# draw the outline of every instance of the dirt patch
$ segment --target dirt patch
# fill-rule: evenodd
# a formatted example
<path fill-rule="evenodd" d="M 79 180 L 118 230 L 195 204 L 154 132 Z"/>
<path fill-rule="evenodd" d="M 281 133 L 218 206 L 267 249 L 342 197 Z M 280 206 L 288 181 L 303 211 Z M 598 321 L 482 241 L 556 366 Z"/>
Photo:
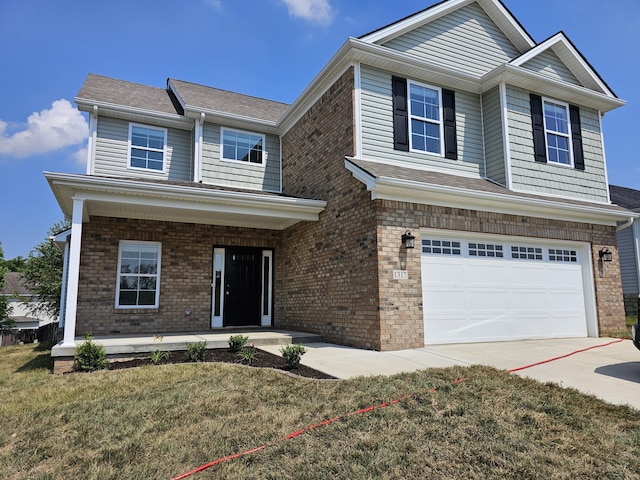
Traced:
<path fill-rule="evenodd" d="M 335 379 L 335 377 L 306 366 L 301 365 L 296 369 L 289 369 L 285 360 L 281 357 L 258 349 L 256 359 L 248 366 L 256 368 L 270 368 L 287 372 L 291 374 L 307 378 L 322 379 Z M 248 365 L 242 361 L 235 353 L 225 349 L 213 349 L 205 351 L 205 362 L 217 362 Z M 115 361 L 110 363 L 109 368 L 111 370 L 130 368 L 154 364 L 150 357 L 139 357 L 134 359 L 122 361 Z M 185 351 L 172 351 L 168 358 L 162 360 L 157 364 L 176 364 L 189 362 Z"/>

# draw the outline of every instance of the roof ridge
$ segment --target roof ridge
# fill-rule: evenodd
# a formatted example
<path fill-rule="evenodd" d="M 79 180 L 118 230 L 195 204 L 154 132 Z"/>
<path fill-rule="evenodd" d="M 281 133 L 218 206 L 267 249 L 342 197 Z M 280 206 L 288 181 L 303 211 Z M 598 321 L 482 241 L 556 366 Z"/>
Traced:
<path fill-rule="evenodd" d="M 196 86 L 228 93 L 235 95 L 240 95 L 246 97 L 264 101 L 279 104 L 285 106 L 290 106 L 290 104 L 288 103 L 270 99 L 249 94 L 242 93 L 230 90 L 211 86 L 193 82 L 170 77 L 166 80 L 173 82 L 179 82 L 187 84 Z"/>

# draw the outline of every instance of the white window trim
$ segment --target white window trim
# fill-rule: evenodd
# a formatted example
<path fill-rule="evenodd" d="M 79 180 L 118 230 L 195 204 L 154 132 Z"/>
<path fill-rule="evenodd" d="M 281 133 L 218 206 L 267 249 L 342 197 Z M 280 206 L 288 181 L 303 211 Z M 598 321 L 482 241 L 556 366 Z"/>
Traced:
<path fill-rule="evenodd" d="M 274 267 L 273 260 L 273 251 L 269 250 L 263 250 L 261 261 L 261 275 L 262 283 L 261 287 L 262 291 L 261 300 L 261 326 L 266 327 L 273 325 L 272 324 L 273 294 Z M 267 257 L 269 260 L 269 271 L 268 288 L 265 290 L 264 262 Z M 265 315 L 263 308 L 265 297 L 268 304 L 268 311 Z"/>
<path fill-rule="evenodd" d="M 444 132 L 443 109 L 443 103 L 442 88 L 439 87 L 410 80 L 407 80 L 407 93 L 408 111 L 409 115 L 408 120 L 409 146 L 410 152 L 432 155 L 444 158 Z M 415 85 L 424 88 L 438 91 L 439 111 L 439 118 L 437 122 L 436 121 L 419 116 L 413 114 L 411 110 L 411 85 Z M 439 148 L 440 152 L 436 153 L 418 149 L 414 149 L 413 144 L 412 123 L 412 119 L 434 124 L 438 124 L 439 128 L 439 139 L 440 143 Z"/>
<path fill-rule="evenodd" d="M 212 268 L 213 275 L 212 282 L 212 293 L 211 328 L 222 328 L 223 326 L 224 309 L 225 289 L 224 287 L 225 283 L 225 248 L 214 248 L 212 263 L 213 263 Z M 221 256 L 221 276 L 220 281 L 221 283 L 219 297 L 216 299 L 215 292 L 215 279 L 216 267 L 215 263 L 217 254 Z M 220 303 L 220 315 L 215 315 L 215 304 L 216 300 Z"/>
<path fill-rule="evenodd" d="M 163 127 L 162 127 L 131 122 L 129 123 L 128 138 L 127 161 L 127 168 L 131 170 L 141 171 L 153 173 L 166 173 L 167 163 L 167 151 L 168 129 Z M 133 127 L 138 127 L 162 131 L 164 135 L 164 143 L 162 151 L 163 155 L 162 166 L 162 170 L 157 170 L 148 168 L 136 167 L 131 165 L 132 135 L 132 131 Z M 161 150 L 148 148 L 144 150 L 155 151 L 159 151 Z M 135 148 L 141 148 L 140 146 Z"/>
<path fill-rule="evenodd" d="M 220 161 L 234 164 L 235 165 L 240 165 L 263 169 L 266 167 L 268 157 L 266 139 L 266 135 L 256 132 L 231 128 L 220 126 Z M 246 162 L 241 160 L 226 158 L 224 156 L 224 143 L 223 141 L 225 132 L 232 132 L 248 134 L 258 136 L 262 138 L 262 143 L 263 147 L 262 154 L 262 163 L 254 163 L 247 161 Z"/>
<path fill-rule="evenodd" d="M 117 272 L 116 279 L 116 287 L 115 308 L 120 310 L 125 309 L 155 309 L 159 308 L 159 300 L 161 277 L 161 268 L 162 246 L 160 242 L 138 241 L 121 240 L 119 243 Z M 156 279 L 156 284 L 155 301 L 154 305 L 119 305 L 120 289 L 121 266 L 122 254 L 122 250 L 125 245 L 155 245 L 158 249 L 158 259 Z"/>
<path fill-rule="evenodd" d="M 574 168 L 574 162 L 571 119 L 570 115 L 569 104 L 561 101 L 546 97 L 542 97 L 543 118 L 547 164 L 568 168 Z M 548 129 L 547 126 L 545 110 L 545 103 L 548 103 L 564 107 L 567 117 L 568 134 L 566 134 Z M 552 161 L 549 156 L 549 147 L 547 137 L 548 134 L 565 137 L 567 138 L 569 154 L 569 164 L 565 164 L 558 162 Z"/>

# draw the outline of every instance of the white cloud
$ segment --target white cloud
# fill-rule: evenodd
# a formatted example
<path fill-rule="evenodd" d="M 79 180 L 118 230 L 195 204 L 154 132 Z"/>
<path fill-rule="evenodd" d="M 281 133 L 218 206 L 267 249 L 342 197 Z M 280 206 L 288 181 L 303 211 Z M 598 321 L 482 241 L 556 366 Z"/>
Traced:
<path fill-rule="evenodd" d="M 35 112 L 28 117 L 27 122 L 23 129 L 11 134 L 7 134 L 7 123 L 0 119 L 0 154 L 22 158 L 54 151 L 73 145 L 82 144 L 88 136 L 88 125 L 82 114 L 65 99 L 60 99 L 52 103 L 51 109 Z"/>
<path fill-rule="evenodd" d="M 84 145 L 84 146 L 75 152 L 72 156 L 75 162 L 78 166 L 86 166 L 87 161 L 88 149 L 86 145 Z"/>
<path fill-rule="evenodd" d="M 299 18 L 315 23 L 326 25 L 330 24 L 333 19 L 333 12 L 328 0 L 281 0 L 287 5 L 289 13 L 292 17 Z"/>

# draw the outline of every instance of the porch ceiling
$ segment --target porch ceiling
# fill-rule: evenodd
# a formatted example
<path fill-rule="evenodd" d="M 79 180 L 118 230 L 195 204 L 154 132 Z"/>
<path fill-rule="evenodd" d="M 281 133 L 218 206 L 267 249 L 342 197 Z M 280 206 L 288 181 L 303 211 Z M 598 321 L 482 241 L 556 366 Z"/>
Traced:
<path fill-rule="evenodd" d="M 323 201 L 303 199 L 268 193 L 224 190 L 207 186 L 153 182 L 141 180 L 117 179 L 82 175 L 45 172 L 45 176 L 64 214 L 70 217 L 73 211 L 73 199 L 84 199 L 84 221 L 89 221 L 89 216 L 100 216 L 214 225 L 281 230 L 302 221 L 317 221 L 319 214 L 327 204 Z"/>

